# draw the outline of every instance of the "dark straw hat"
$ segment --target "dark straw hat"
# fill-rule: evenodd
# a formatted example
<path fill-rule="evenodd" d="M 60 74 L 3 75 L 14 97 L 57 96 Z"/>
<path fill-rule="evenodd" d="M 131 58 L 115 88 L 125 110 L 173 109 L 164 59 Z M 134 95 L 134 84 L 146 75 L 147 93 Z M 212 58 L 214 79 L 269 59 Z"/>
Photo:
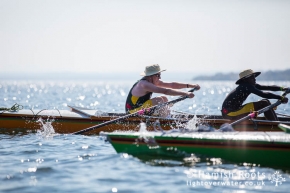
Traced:
<path fill-rule="evenodd" d="M 242 81 L 243 80 L 250 77 L 250 76 L 254 75 L 256 77 L 260 75 L 262 73 L 260 72 L 254 72 L 253 70 L 249 69 L 242 71 L 239 75 L 240 79 L 236 81 L 236 84 L 240 84 Z"/>

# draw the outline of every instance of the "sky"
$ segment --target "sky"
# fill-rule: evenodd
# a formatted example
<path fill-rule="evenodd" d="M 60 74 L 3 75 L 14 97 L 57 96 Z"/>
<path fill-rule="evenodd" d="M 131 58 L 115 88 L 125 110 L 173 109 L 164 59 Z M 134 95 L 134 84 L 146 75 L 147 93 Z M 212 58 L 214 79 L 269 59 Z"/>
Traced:
<path fill-rule="evenodd" d="M 62 72 L 71 73 L 137 73 L 141 73 L 147 65 L 158 64 L 169 72 L 174 73 L 187 73 L 208 75 L 218 72 L 238 72 L 250 68 L 256 71 L 279 70 L 290 68 L 290 1 L 285 0 L 148 0 L 26 0 L 0 0 L 0 73 L 4 74 L 23 73 L 58 73 Z"/>

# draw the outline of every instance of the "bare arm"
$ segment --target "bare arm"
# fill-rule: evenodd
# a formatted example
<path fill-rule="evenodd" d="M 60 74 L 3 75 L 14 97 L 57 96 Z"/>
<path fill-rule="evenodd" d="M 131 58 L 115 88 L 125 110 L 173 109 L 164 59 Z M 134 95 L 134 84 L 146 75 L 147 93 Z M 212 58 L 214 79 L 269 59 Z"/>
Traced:
<path fill-rule="evenodd" d="M 163 94 L 167 95 L 176 96 L 189 96 L 191 99 L 194 96 L 193 93 L 180 91 L 178 90 L 167 88 L 162 87 L 158 85 L 158 86 L 155 85 L 151 83 L 146 81 L 142 81 L 138 86 L 142 87 L 142 89 L 148 91 L 146 92 L 151 92 Z M 180 87 L 183 88 L 185 87 Z"/>
<path fill-rule="evenodd" d="M 157 85 L 161 87 L 168 88 L 176 89 L 189 88 L 196 88 L 198 91 L 200 88 L 201 87 L 197 84 L 180 83 L 178 82 L 169 82 L 171 83 L 161 81 L 160 79 L 158 83 L 157 81 Z"/>

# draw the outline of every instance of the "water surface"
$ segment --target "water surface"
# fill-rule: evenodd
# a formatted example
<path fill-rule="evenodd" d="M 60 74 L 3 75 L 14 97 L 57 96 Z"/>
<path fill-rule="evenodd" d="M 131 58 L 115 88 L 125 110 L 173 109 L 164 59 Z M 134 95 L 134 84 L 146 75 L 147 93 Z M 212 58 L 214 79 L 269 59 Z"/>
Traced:
<path fill-rule="evenodd" d="M 290 186 L 290 178 L 289 171 L 276 168 L 261 167 L 245 163 L 233 163 L 217 158 L 207 158 L 190 155 L 186 157 L 161 157 L 144 155 L 137 157 L 126 154 L 117 154 L 111 145 L 101 136 L 82 136 L 62 135 L 46 136 L 41 133 L 20 135 L 8 135 L 0 134 L 0 192 L 25 192 L 29 193 L 38 192 L 159 192 L 235 192 L 239 193 L 248 192 L 289 192 Z M 36 81 L 18 80 L 20 81 L 2 80 L 0 84 L 0 107 L 10 107 L 15 103 L 21 104 L 25 109 L 68 109 L 67 104 L 95 109 L 106 112 L 124 112 L 124 102 L 131 86 L 134 81 L 113 81 L 109 82 L 95 81 Z M 234 82 L 199 82 L 202 89 L 196 92 L 195 98 L 185 100 L 174 105 L 173 110 L 194 114 L 214 115 L 220 115 L 220 108 L 223 100 L 228 92 L 235 87 Z M 278 107 L 277 112 L 290 115 L 290 104 L 283 104 Z M 268 84 L 277 84 L 283 86 L 289 86 L 290 82 L 264 82 Z M 246 101 L 260 100 L 259 97 L 251 95 Z M 170 101 L 177 97 L 170 97 Z M 272 175 L 276 176 L 275 181 Z"/>

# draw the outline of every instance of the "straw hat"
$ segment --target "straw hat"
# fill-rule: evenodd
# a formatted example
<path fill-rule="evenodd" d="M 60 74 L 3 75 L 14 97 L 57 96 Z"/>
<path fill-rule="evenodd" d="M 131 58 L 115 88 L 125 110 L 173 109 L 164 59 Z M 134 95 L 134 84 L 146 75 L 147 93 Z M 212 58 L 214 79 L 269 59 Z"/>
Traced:
<path fill-rule="evenodd" d="M 256 77 L 260 75 L 262 73 L 260 72 L 254 72 L 253 70 L 249 69 L 242 71 L 239 75 L 240 79 L 236 81 L 236 84 L 240 84 L 242 80 L 243 80 L 253 75 Z"/>
<path fill-rule="evenodd" d="M 154 65 L 147 66 L 145 67 L 145 71 L 140 74 L 142 76 L 150 76 L 166 70 L 165 68 L 165 70 L 161 70 L 159 65 L 157 64 L 152 64 Z"/>

